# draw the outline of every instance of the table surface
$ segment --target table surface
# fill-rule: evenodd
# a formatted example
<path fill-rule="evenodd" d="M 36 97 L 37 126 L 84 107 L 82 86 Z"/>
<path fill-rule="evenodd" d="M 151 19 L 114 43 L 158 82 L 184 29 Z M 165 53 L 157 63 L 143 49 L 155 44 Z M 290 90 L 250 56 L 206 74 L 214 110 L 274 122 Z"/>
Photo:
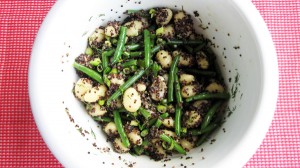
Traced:
<path fill-rule="evenodd" d="M 0 109 L 0 167 L 63 167 L 51 153 L 42 139 L 35 124 L 30 107 L 28 92 L 28 68 L 31 50 L 35 36 L 44 18 L 56 0 L 9 0 L 5 1 L 1 0 L 0 3 L 0 98 L 1 102 Z M 276 49 L 278 55 L 279 77 L 279 95 L 275 114 L 271 125 L 267 134 L 260 147 L 249 161 L 245 164 L 244 168 L 257 167 L 300 167 L 300 0 L 253 0 L 252 2 L 258 9 L 265 21 L 271 33 Z"/>

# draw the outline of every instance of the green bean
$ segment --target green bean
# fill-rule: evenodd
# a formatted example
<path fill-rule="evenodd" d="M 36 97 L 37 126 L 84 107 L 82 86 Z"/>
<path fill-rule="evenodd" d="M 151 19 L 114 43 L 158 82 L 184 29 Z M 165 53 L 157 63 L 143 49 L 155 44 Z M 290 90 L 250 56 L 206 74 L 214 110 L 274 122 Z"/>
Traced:
<path fill-rule="evenodd" d="M 150 34 L 150 38 L 151 42 L 150 40 L 151 46 L 151 48 L 154 47 L 155 42 L 156 38 L 156 35 L 154 34 Z M 151 31 L 150 29 L 149 31 Z"/>
<path fill-rule="evenodd" d="M 224 101 L 219 101 L 215 103 L 209 110 L 205 116 L 203 121 L 202 122 L 200 127 L 202 131 L 204 129 L 210 124 L 211 120 L 216 112 L 222 104 L 223 102 Z"/>
<path fill-rule="evenodd" d="M 135 154 L 140 155 L 144 152 L 144 148 L 141 146 L 135 146 L 133 147 Z"/>
<path fill-rule="evenodd" d="M 132 44 L 128 45 L 125 45 L 125 50 L 127 50 L 131 51 L 139 49 L 141 46 L 140 44 Z"/>
<path fill-rule="evenodd" d="M 169 113 L 164 113 L 160 115 L 157 119 L 155 123 L 155 126 L 159 128 L 161 126 L 162 122 L 162 120 L 167 118 L 169 115 Z"/>
<path fill-rule="evenodd" d="M 143 130 L 145 127 L 148 128 L 152 126 L 156 123 L 157 119 L 158 118 L 153 118 L 149 120 L 139 127 L 140 130 Z"/>
<path fill-rule="evenodd" d="M 111 101 L 115 100 L 116 99 L 120 96 L 121 96 L 123 92 L 139 79 L 143 76 L 146 70 L 142 70 L 144 69 L 141 70 L 127 80 L 124 84 L 119 87 L 117 91 L 112 94 L 111 97 L 109 97 L 107 101 L 107 105 L 110 105 Z"/>
<path fill-rule="evenodd" d="M 184 71 L 189 73 L 198 75 L 207 76 L 211 76 L 212 77 L 216 75 L 216 72 L 212 71 L 203 70 L 193 69 L 184 69 Z"/>
<path fill-rule="evenodd" d="M 184 44 L 185 49 L 189 52 L 188 53 L 192 54 L 193 52 L 193 48 L 191 46 L 185 45 Z"/>
<path fill-rule="evenodd" d="M 129 57 L 130 58 L 134 57 L 138 57 L 142 56 L 144 52 L 142 51 L 136 51 L 132 52 L 124 52 L 123 54 Z"/>
<path fill-rule="evenodd" d="M 97 117 L 93 117 L 93 120 L 103 122 L 110 122 L 113 120 L 111 118 L 107 117 L 101 117 L 95 116 Z"/>
<path fill-rule="evenodd" d="M 162 46 L 159 45 L 155 46 L 151 49 L 151 53 L 153 54 L 159 51 L 161 47 Z"/>
<path fill-rule="evenodd" d="M 111 83 L 107 76 L 107 75 L 104 74 L 103 76 L 104 82 L 108 87 L 110 87 L 110 83 Z"/>
<path fill-rule="evenodd" d="M 102 54 L 106 55 L 108 57 L 112 56 L 114 54 L 115 50 L 116 49 L 109 49 L 111 50 L 104 51 Z"/>
<path fill-rule="evenodd" d="M 220 123 L 212 123 L 210 124 L 200 132 L 202 133 L 199 138 L 196 142 L 196 146 L 200 146 L 201 145 L 206 141 L 208 140 L 210 134 L 212 134 L 215 130 L 217 128 L 220 126 Z"/>
<path fill-rule="evenodd" d="M 103 72 L 105 73 L 103 74 L 108 74 L 111 70 L 111 68 L 110 67 L 106 67 L 106 70 L 105 68 Z"/>
<path fill-rule="evenodd" d="M 111 63 L 112 65 L 116 63 L 120 60 L 121 55 L 122 55 L 125 43 L 126 37 L 127 27 L 123 26 L 121 26 L 120 31 L 120 33 L 118 41 L 117 47 L 114 54 L 113 59 Z"/>
<path fill-rule="evenodd" d="M 179 55 L 177 55 L 172 62 L 169 73 L 168 82 L 168 103 L 173 102 L 173 98 L 174 100 L 173 96 L 174 92 L 173 94 L 174 88 L 174 82 L 175 68 L 176 68 L 179 61 Z"/>
<path fill-rule="evenodd" d="M 139 57 L 143 55 L 144 53 L 144 51 L 137 51 L 129 52 L 125 51 L 124 53 L 123 51 L 123 55 L 127 57 L 125 58 Z M 159 51 L 161 47 L 160 45 L 156 45 L 158 46 L 154 46 L 150 51 L 151 51 L 151 54 L 153 54 Z"/>
<path fill-rule="evenodd" d="M 155 123 L 155 127 L 159 128 L 161 126 L 162 122 L 162 120 L 161 119 L 157 119 Z"/>
<path fill-rule="evenodd" d="M 206 141 L 208 140 L 209 133 L 206 133 L 200 136 L 200 137 L 196 142 L 196 146 L 200 146 L 201 145 Z"/>
<path fill-rule="evenodd" d="M 76 62 L 74 62 L 73 65 L 76 69 L 84 73 L 101 84 L 103 84 L 104 83 L 101 75 L 95 71 L 78 63 Z"/>
<path fill-rule="evenodd" d="M 166 42 L 168 43 L 167 44 L 177 45 L 186 44 L 184 45 L 189 44 L 187 45 L 194 44 L 201 44 L 205 42 L 202 40 L 186 40 L 188 41 L 180 40 L 170 40 Z"/>
<path fill-rule="evenodd" d="M 174 149 L 181 154 L 184 154 L 185 156 L 186 152 L 173 138 L 172 138 L 164 134 L 161 134 L 160 137 L 162 140 L 170 144 L 174 143 Z"/>
<path fill-rule="evenodd" d="M 128 148 L 130 145 L 130 143 L 125 132 L 123 127 L 121 118 L 118 110 L 114 110 L 116 111 L 113 111 L 114 121 L 117 128 L 117 130 L 119 134 L 121 139 L 124 146 Z"/>
<path fill-rule="evenodd" d="M 178 72 L 178 68 L 176 68 L 176 73 L 174 77 L 175 93 L 176 100 L 178 105 L 181 106 L 183 101 L 182 99 L 181 90 L 180 84 L 177 73 Z"/>
<path fill-rule="evenodd" d="M 145 68 L 148 68 L 150 64 L 151 52 L 151 47 L 150 38 L 150 34 L 149 30 L 145 29 L 144 32 L 144 56 L 145 64 Z"/>
<path fill-rule="evenodd" d="M 137 65 L 137 60 L 130 60 L 126 62 L 121 64 L 120 66 L 124 68 L 127 68 L 128 67 Z"/>
<path fill-rule="evenodd" d="M 175 108 L 175 131 L 176 135 L 180 137 L 181 129 L 181 120 L 182 112 L 181 107 L 177 104 Z"/>
<path fill-rule="evenodd" d="M 230 98 L 230 94 L 226 92 L 222 93 L 214 93 L 204 92 L 206 93 L 201 93 L 197 95 L 189 97 L 190 98 L 185 99 L 186 102 L 190 102 L 196 100 L 200 100 L 215 99 L 228 99 Z"/>
<path fill-rule="evenodd" d="M 220 125 L 216 123 L 213 123 L 209 124 L 206 128 L 202 129 L 193 129 L 189 131 L 190 134 L 194 136 L 198 135 L 202 135 L 202 134 L 210 132 L 215 129 L 215 128 L 219 126 Z"/>
<path fill-rule="evenodd" d="M 205 42 L 201 44 L 198 44 L 200 45 L 196 47 L 193 52 L 195 53 L 201 50 L 206 44 Z"/>
<path fill-rule="evenodd" d="M 166 119 L 169 115 L 169 113 L 164 113 L 159 116 L 161 119 Z"/>
<path fill-rule="evenodd" d="M 114 51 L 115 50 L 108 50 L 110 51 L 106 51 L 101 54 L 102 58 L 102 67 L 104 71 L 104 73 L 105 75 L 107 71 L 106 68 L 108 68 L 108 57 L 112 55 Z"/>
<path fill-rule="evenodd" d="M 141 107 L 140 106 L 139 111 L 143 116 L 144 116 L 147 121 L 151 116 L 150 112 L 145 109 Z"/>

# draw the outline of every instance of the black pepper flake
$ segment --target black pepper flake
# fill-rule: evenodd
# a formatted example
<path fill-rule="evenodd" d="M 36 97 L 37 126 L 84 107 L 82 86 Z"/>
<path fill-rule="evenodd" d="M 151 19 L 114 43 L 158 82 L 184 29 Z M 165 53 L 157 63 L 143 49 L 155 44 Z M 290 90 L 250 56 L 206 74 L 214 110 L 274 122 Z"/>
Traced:
<path fill-rule="evenodd" d="M 123 5 L 120 6 L 123 7 Z"/>
<path fill-rule="evenodd" d="M 88 153 L 89 154 L 90 154 L 89 150 Z"/>
<path fill-rule="evenodd" d="M 182 162 L 180 165 L 181 166 L 183 166 Z"/>
<path fill-rule="evenodd" d="M 237 50 L 238 49 L 240 49 L 240 46 L 234 46 L 233 48 Z"/>
<path fill-rule="evenodd" d="M 226 130 L 226 129 L 224 128 L 222 129 L 225 134 Z"/>
<path fill-rule="evenodd" d="M 102 162 L 102 164 L 105 164 L 105 162 Z"/>
<path fill-rule="evenodd" d="M 166 167 L 166 164 L 162 165 L 165 167 Z M 176 6 L 175 5 L 175 7 L 176 7 Z"/>
<path fill-rule="evenodd" d="M 195 11 L 193 12 L 195 17 L 198 17 L 199 15 L 198 11 Z"/>
<path fill-rule="evenodd" d="M 230 33 L 226 34 L 229 36 L 230 36 Z"/>
<path fill-rule="evenodd" d="M 113 9 L 110 10 L 113 11 Z"/>
<path fill-rule="evenodd" d="M 232 80 L 232 78 L 229 78 L 228 81 L 231 82 Z"/>
<path fill-rule="evenodd" d="M 211 144 L 213 144 L 216 140 L 217 139 L 212 139 L 210 143 Z"/>
<path fill-rule="evenodd" d="M 203 150 L 205 149 L 201 148 L 201 152 L 205 151 Z"/>
<path fill-rule="evenodd" d="M 191 159 L 193 158 L 189 156 L 185 158 L 187 159 L 185 160 Z"/>

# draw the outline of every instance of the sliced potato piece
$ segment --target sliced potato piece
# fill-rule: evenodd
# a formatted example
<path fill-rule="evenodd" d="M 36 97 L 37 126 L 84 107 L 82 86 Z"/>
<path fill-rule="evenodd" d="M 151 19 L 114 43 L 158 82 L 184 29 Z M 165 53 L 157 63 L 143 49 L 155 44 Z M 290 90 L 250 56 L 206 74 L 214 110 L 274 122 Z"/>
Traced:
<path fill-rule="evenodd" d="M 123 99 L 123 105 L 127 111 L 131 112 L 135 112 L 140 108 L 141 104 L 141 97 L 140 95 L 135 88 L 131 87 L 129 88 L 124 92 Z"/>
<path fill-rule="evenodd" d="M 105 107 L 103 106 L 101 106 L 97 103 L 92 103 L 87 105 L 87 109 L 89 114 L 90 115 L 94 117 L 98 116 L 102 116 L 107 113 L 107 111 Z"/>
<path fill-rule="evenodd" d="M 186 98 L 196 95 L 198 91 L 198 89 L 197 85 L 185 85 L 187 86 L 183 86 L 181 90 L 181 94 L 183 98 Z"/>
<path fill-rule="evenodd" d="M 129 152 L 130 149 L 126 147 L 125 147 L 120 138 L 115 138 L 113 144 L 115 151 L 119 153 L 125 153 Z"/>
<path fill-rule="evenodd" d="M 99 85 L 97 86 L 96 86 L 89 90 L 84 96 L 84 101 L 90 103 L 92 103 L 98 101 L 100 99 L 105 97 L 106 95 L 107 87 L 104 85 Z"/>
<path fill-rule="evenodd" d="M 103 129 L 106 134 L 110 137 L 118 135 L 117 128 L 114 122 L 110 122 L 106 124 Z"/>
<path fill-rule="evenodd" d="M 90 79 L 86 78 L 80 78 L 76 83 L 74 89 L 75 98 L 76 96 L 79 100 L 84 101 L 84 96 L 92 87 L 92 81 Z"/>
<path fill-rule="evenodd" d="M 167 8 L 161 8 L 163 9 L 159 9 L 156 13 L 156 23 L 159 25 L 167 25 L 171 20 L 173 16 L 173 13 L 171 9 Z"/>
<path fill-rule="evenodd" d="M 223 85 L 220 84 L 216 82 L 213 82 L 211 83 L 207 86 L 205 90 L 209 92 L 214 92 L 223 93 L 224 92 L 224 88 Z"/>
<path fill-rule="evenodd" d="M 183 85 L 188 85 L 194 82 L 195 82 L 195 76 L 194 75 L 186 74 L 181 74 L 179 78 L 180 83 Z"/>
<path fill-rule="evenodd" d="M 167 51 L 163 50 L 159 50 L 161 51 L 158 51 L 156 55 L 156 59 L 161 66 L 162 66 L 162 68 L 166 69 L 170 68 L 172 62 L 172 58 L 171 54 Z"/>

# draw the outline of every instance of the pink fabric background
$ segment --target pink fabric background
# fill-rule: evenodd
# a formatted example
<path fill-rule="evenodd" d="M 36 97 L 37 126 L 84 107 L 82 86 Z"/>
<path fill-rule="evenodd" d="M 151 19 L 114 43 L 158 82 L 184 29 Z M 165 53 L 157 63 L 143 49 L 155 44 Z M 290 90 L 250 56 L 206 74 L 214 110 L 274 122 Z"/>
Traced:
<path fill-rule="evenodd" d="M 9 0 L 11 1 L 1 0 L 0 3 L 0 98 L 1 102 L 0 107 L 0 167 L 63 167 L 51 153 L 43 141 L 36 127 L 31 111 L 29 102 L 27 81 L 28 83 L 28 68 L 31 50 L 35 36 L 45 16 L 55 2 L 55 0 Z M 260 12 L 268 26 L 273 38 L 278 56 L 280 85 L 277 106 L 272 124 L 262 144 L 253 157 L 246 163 L 245 168 L 260 167 L 264 168 L 269 167 L 280 167 L 284 168 L 291 167 L 295 168 L 300 166 L 300 0 L 253 0 L 254 4 Z"/>

